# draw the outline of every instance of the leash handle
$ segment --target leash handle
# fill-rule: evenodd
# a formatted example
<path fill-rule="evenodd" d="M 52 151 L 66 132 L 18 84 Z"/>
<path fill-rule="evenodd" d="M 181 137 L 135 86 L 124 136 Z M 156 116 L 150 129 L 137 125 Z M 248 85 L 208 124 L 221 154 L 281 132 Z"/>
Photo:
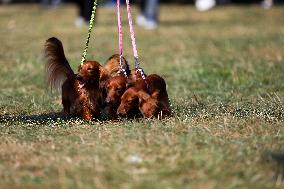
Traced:
<path fill-rule="evenodd" d="M 92 12 L 90 21 L 89 26 L 87 37 L 84 50 L 82 56 L 81 60 L 81 64 L 83 64 L 85 62 L 88 49 L 89 45 L 90 38 L 92 30 L 94 23 L 95 16 L 96 12 L 96 10 L 98 3 L 97 5 L 97 0 L 94 0 L 94 3 Z"/>
<path fill-rule="evenodd" d="M 127 79 L 127 74 L 125 69 L 123 68 L 122 61 L 123 48 L 122 35 L 122 20 L 120 12 L 120 0 L 117 0 L 117 19 L 118 27 L 119 43 L 119 60 L 120 70 L 124 75 Z"/>

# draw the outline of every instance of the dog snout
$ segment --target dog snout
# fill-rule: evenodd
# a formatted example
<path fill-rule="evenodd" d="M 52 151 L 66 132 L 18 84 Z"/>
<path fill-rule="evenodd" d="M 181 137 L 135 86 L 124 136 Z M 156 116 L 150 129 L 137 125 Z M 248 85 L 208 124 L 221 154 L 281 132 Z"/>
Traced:
<path fill-rule="evenodd" d="M 78 75 L 77 73 L 76 78 L 78 81 L 83 81 L 84 80 L 82 76 L 79 74 Z"/>
<path fill-rule="evenodd" d="M 118 108 L 117 113 L 118 116 L 121 117 L 125 117 L 126 115 L 126 111 L 124 109 L 120 108 Z"/>
<path fill-rule="evenodd" d="M 109 104 L 110 104 L 111 100 L 108 96 L 106 99 L 106 103 Z"/>

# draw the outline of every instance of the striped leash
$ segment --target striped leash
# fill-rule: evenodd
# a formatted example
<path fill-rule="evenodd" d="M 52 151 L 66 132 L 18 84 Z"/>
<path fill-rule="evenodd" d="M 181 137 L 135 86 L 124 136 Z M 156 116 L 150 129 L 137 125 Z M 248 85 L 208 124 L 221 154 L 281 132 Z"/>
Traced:
<path fill-rule="evenodd" d="M 140 72 L 142 78 L 146 83 L 146 79 L 145 74 L 142 68 L 140 68 L 140 66 L 139 61 L 137 48 L 136 43 L 135 34 L 133 26 L 133 22 L 131 10 L 130 4 L 129 0 L 126 0 L 127 10 L 129 25 L 131 37 L 131 39 L 133 50 L 135 64 L 135 68 L 136 72 Z"/>
<path fill-rule="evenodd" d="M 128 77 L 125 69 L 123 68 L 122 61 L 123 48 L 122 41 L 122 23 L 120 11 L 120 0 L 117 0 L 117 19 L 118 27 L 119 43 L 119 60 L 120 70 L 124 75 L 127 78 Z"/>
<path fill-rule="evenodd" d="M 89 45 L 90 38 L 93 26 L 94 26 L 94 21 L 96 12 L 97 4 L 98 6 L 97 1 L 98 0 L 94 0 L 94 3 L 92 12 L 90 21 L 89 26 L 87 37 L 84 50 L 82 56 L 81 60 L 81 64 L 82 64 L 86 61 L 86 57 Z"/>

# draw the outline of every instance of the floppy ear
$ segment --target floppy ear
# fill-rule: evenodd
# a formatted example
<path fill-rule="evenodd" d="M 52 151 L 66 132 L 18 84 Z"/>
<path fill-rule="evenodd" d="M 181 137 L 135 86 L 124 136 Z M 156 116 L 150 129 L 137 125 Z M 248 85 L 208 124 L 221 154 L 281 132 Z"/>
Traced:
<path fill-rule="evenodd" d="M 105 88 L 107 84 L 108 78 L 109 80 L 109 75 L 107 71 L 106 71 L 104 67 L 100 66 L 99 69 L 99 76 L 100 74 L 99 80 L 100 84 L 100 88 Z"/>
<path fill-rule="evenodd" d="M 151 96 L 155 99 L 158 99 L 159 93 L 159 91 L 156 91 L 153 93 L 152 94 Z"/>
<path fill-rule="evenodd" d="M 105 89 L 108 83 L 109 76 L 107 71 L 101 66 L 99 68 L 99 76 L 100 74 L 99 80 L 99 84 L 101 89 Z"/>
<path fill-rule="evenodd" d="M 109 75 L 107 71 L 104 67 L 100 66 L 99 69 L 100 74 L 99 72 L 100 76 L 100 80 L 106 80 L 107 79 Z"/>
<path fill-rule="evenodd" d="M 150 97 L 150 95 L 143 91 L 140 91 L 138 92 L 139 102 L 143 101 L 147 101 Z"/>
<path fill-rule="evenodd" d="M 82 64 L 81 63 L 78 67 L 78 72 L 80 72 Z"/>

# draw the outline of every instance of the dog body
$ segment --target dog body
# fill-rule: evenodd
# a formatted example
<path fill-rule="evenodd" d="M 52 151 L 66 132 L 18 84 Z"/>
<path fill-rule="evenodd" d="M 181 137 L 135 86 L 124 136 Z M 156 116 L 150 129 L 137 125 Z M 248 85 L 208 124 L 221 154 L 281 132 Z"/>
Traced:
<path fill-rule="evenodd" d="M 100 89 L 100 80 L 105 80 L 107 77 L 103 67 L 99 63 L 95 61 L 86 61 L 79 66 L 78 74 L 74 74 L 65 56 L 62 44 L 57 38 L 51 38 L 46 41 L 45 47 L 46 69 L 47 79 L 48 83 L 52 89 L 62 90 L 62 96 L 63 112 L 67 115 L 72 115 L 81 117 L 87 120 L 91 120 L 94 116 L 98 116 L 103 102 L 103 97 L 102 93 Z"/>

